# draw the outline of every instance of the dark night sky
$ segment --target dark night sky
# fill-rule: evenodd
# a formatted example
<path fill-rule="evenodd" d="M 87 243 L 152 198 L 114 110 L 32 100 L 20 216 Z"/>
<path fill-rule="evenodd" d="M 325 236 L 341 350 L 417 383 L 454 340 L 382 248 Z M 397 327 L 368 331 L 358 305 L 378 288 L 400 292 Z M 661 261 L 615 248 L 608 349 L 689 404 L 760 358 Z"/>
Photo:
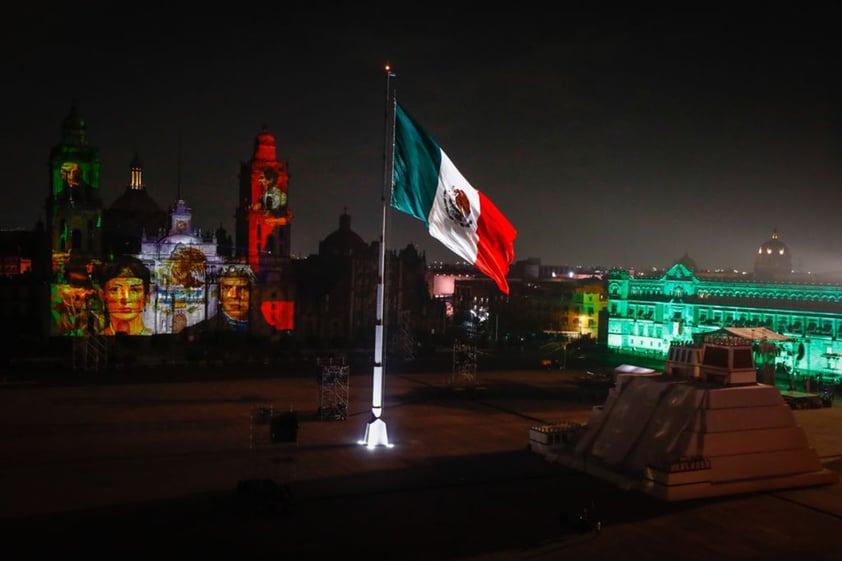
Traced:
<path fill-rule="evenodd" d="M 211 230 L 222 224 L 233 235 L 240 163 L 250 159 L 255 137 L 265 123 L 277 139 L 279 159 L 289 162 L 293 253 L 301 257 L 317 252 L 319 241 L 336 229 L 344 208 L 352 217 L 352 228 L 368 242 L 380 233 L 386 60 L 394 64 L 397 100 L 423 125 L 476 188 L 483 190 L 517 228 L 516 259 L 539 258 L 546 264 L 666 267 L 687 253 L 703 268 L 751 269 L 756 248 L 777 228 L 794 255 L 794 267 L 815 272 L 842 271 L 840 64 L 834 17 L 817 11 L 645 13 L 534 11 L 527 17 L 509 12 L 387 17 L 386 12 L 264 11 L 246 4 L 241 12 L 213 15 L 147 8 L 133 16 L 118 13 L 38 12 L 28 8 L 1 40 L 5 106 L 0 177 L 8 200 L 0 210 L 0 228 L 33 228 L 48 193 L 48 151 L 59 142 L 61 123 L 74 102 L 87 123 L 90 143 L 101 150 L 103 197 L 108 205 L 124 191 L 135 151 L 141 157 L 148 193 L 166 209 L 177 199 L 181 137 L 181 195 L 193 208 L 195 225 Z M 430 260 L 456 261 L 455 256 L 427 234 L 421 221 L 390 211 L 389 248 L 416 242 Z"/>

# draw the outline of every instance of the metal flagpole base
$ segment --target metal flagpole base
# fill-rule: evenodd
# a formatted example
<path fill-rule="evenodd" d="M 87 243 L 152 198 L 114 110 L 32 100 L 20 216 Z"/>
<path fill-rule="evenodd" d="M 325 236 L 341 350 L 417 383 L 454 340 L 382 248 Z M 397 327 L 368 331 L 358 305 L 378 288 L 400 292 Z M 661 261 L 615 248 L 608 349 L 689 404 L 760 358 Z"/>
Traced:
<path fill-rule="evenodd" d="M 376 417 L 372 417 L 366 426 L 364 439 L 358 442 L 359 444 L 367 446 L 369 448 L 373 448 L 380 446 L 392 447 L 393 445 L 389 444 L 386 425 L 382 418 Z"/>

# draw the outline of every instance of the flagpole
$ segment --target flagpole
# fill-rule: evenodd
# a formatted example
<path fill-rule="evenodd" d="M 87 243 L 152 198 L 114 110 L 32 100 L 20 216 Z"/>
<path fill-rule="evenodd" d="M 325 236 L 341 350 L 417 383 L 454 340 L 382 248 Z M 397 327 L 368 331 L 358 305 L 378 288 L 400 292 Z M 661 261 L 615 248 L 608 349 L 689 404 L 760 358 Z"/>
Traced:
<path fill-rule="evenodd" d="M 358 443 L 371 448 L 382 446 L 392 447 L 388 439 L 386 424 L 382 417 L 385 383 L 383 358 L 384 332 L 385 268 L 387 210 L 391 192 L 394 145 L 395 100 L 392 94 L 390 79 L 395 76 L 388 62 L 384 68 L 386 72 L 386 97 L 384 127 L 384 174 L 382 190 L 382 211 L 378 273 L 376 320 L 375 327 L 375 345 L 372 387 L 372 415 L 365 428 L 365 437 Z"/>

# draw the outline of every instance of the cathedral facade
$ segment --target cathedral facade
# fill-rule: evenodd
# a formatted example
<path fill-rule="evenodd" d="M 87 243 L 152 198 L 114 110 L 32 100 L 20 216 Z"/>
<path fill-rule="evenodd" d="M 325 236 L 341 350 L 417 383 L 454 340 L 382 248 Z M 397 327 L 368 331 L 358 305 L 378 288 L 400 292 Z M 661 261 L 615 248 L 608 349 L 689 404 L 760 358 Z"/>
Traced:
<path fill-rule="evenodd" d="M 180 188 L 175 203 L 164 211 L 149 195 L 143 180 L 143 166 L 137 153 L 130 164 L 126 190 L 107 208 L 103 205 L 99 183 L 99 151 L 88 144 L 86 124 L 73 109 L 63 123 L 60 143 L 51 151 L 51 179 L 47 210 L 51 260 L 50 283 L 49 336 L 80 337 L 107 335 L 173 335 L 234 330 L 261 337 L 288 336 L 312 346 L 366 347 L 373 345 L 378 277 L 378 245 L 365 243 L 350 227 L 350 215 L 342 213 L 338 230 L 329 234 L 319 245 L 319 253 L 302 260 L 290 258 L 292 215 L 289 199 L 288 163 L 278 158 L 276 140 L 265 125 L 255 137 L 251 157 L 240 164 L 238 202 L 234 210 L 236 239 L 232 242 L 224 230 L 201 231 Z M 415 332 L 442 331 L 443 314 L 437 314 L 425 282 L 426 262 L 423 254 L 411 248 L 389 252 L 386 273 L 388 286 L 387 317 L 407 354 L 411 354 Z"/>
<path fill-rule="evenodd" d="M 174 204 L 164 212 L 145 190 L 141 160 L 136 154 L 129 167 L 129 179 L 124 193 L 106 208 L 101 197 L 99 150 L 89 145 L 86 124 L 73 107 L 62 124 L 61 140 L 50 152 L 50 188 L 46 203 L 50 261 L 49 336 L 78 337 L 105 335 L 176 335 L 188 330 L 236 330 L 262 335 L 292 330 L 294 323 L 290 284 L 289 245 L 291 214 L 286 203 L 286 164 L 276 160 L 274 139 L 265 128 L 257 135 L 254 154 L 243 179 L 251 188 L 242 190 L 241 206 L 237 210 L 237 244 L 232 243 L 223 229 L 209 232 L 195 226 L 191 207 L 179 194 Z"/>

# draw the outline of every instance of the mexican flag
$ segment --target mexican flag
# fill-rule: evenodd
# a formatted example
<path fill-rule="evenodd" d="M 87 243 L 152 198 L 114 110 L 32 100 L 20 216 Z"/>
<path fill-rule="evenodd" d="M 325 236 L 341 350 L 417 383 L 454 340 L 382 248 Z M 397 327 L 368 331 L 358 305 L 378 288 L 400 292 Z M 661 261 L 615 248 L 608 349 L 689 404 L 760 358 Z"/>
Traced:
<path fill-rule="evenodd" d="M 517 235 L 516 230 L 491 201 L 467 181 L 432 137 L 428 135 L 400 106 L 396 104 L 394 162 L 391 206 L 425 222 L 431 235 L 456 254 L 472 264 L 480 271 L 495 281 L 502 292 L 508 294 L 509 288 L 506 278 L 510 265 L 514 258 L 513 242 Z"/>

